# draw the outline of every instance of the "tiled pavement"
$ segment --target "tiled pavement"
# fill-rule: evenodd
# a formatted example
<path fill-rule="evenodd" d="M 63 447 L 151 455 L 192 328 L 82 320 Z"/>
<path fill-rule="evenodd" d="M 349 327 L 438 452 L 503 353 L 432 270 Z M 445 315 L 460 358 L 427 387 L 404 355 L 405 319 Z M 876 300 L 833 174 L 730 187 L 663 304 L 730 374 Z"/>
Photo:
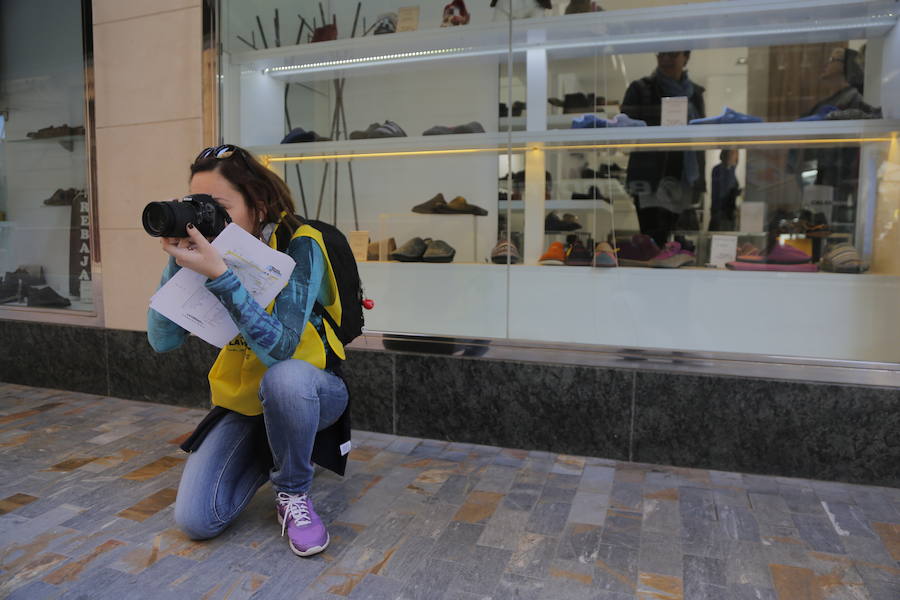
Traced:
<path fill-rule="evenodd" d="M 329 549 L 318 557 L 302 559 L 290 554 L 274 517 L 271 486 L 264 486 L 240 519 L 217 540 L 193 543 L 173 527 L 172 507 L 184 457 L 175 447 L 204 411 L 0 383 L 0 597 L 37 599 L 52 598 L 417 598 L 457 600 L 482 598 L 759 600 L 900 599 L 900 490 L 893 489 L 640 464 L 357 432 L 346 478 L 318 471 L 312 496 L 333 537 Z"/>

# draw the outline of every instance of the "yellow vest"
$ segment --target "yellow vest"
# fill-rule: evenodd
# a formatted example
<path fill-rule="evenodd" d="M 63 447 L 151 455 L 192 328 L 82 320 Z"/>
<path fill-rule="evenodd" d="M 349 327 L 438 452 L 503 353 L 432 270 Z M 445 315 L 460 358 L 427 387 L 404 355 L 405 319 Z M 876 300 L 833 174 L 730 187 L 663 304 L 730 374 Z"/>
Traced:
<path fill-rule="evenodd" d="M 208 375 L 213 405 L 220 406 L 248 416 L 262 414 L 262 406 L 258 398 L 259 386 L 267 367 L 248 346 L 242 336 L 238 335 L 221 350 Z M 334 273 L 320 232 L 309 225 L 303 225 L 294 232 L 291 239 L 303 236 L 311 238 L 317 243 L 325 259 L 327 281 L 333 302 L 325 307 L 336 323 L 341 324 L 341 304 Z M 319 333 L 308 320 L 292 358 L 305 361 L 320 369 L 325 369 L 326 355 L 325 348 Z M 343 345 L 326 320 L 322 320 L 328 343 L 335 355 L 344 361 L 345 357 Z M 269 246 L 276 249 L 276 236 L 274 230 L 269 240 Z M 271 314 L 274 307 L 274 301 L 265 308 Z"/>

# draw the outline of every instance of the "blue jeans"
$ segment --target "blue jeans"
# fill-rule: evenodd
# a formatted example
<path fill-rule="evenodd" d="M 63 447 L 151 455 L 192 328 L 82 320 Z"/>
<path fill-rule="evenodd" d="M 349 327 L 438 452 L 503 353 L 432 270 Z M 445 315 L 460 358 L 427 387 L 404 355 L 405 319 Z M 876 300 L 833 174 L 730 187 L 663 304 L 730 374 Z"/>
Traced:
<path fill-rule="evenodd" d="M 267 479 L 271 480 L 276 491 L 296 494 L 309 492 L 313 476 L 311 455 L 316 433 L 337 421 L 347 406 L 348 394 L 344 382 L 338 377 L 298 359 L 279 362 L 268 369 L 261 382 L 259 394 L 263 409 L 263 418 L 274 465 L 269 471 L 269 462 L 258 454 L 259 418 L 230 412 L 213 427 L 197 451 L 191 453 L 184 467 L 175 505 L 175 519 L 180 528 L 193 539 L 205 539 L 217 536 L 235 519 Z"/>

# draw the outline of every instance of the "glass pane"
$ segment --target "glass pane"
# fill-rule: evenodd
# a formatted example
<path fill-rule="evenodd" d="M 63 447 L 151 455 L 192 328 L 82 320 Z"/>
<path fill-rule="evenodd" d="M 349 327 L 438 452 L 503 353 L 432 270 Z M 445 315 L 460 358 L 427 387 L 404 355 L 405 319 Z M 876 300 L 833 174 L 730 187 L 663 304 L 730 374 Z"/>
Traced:
<path fill-rule="evenodd" d="M 39 3 L 20 0 L 1 3 L 0 23 L 5 25 L 0 39 L 2 60 L 0 88 L 0 174 L 0 271 L 3 275 L 0 298 L 3 305 L 90 311 L 93 307 L 91 283 L 91 215 L 86 183 L 87 165 L 85 143 L 85 68 L 83 55 L 81 3 L 58 0 Z"/>

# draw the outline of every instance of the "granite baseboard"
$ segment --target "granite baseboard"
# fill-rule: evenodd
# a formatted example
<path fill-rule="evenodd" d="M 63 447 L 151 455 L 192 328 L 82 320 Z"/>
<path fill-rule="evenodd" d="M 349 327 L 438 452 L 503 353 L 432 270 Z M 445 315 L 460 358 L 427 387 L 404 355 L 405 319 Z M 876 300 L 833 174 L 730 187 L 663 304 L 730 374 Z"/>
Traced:
<path fill-rule="evenodd" d="M 349 351 L 344 373 L 351 393 L 354 428 L 394 434 L 653 463 L 900 487 L 900 389 L 648 371 L 636 363 L 626 368 L 556 365 L 371 349 Z M 207 372 L 216 357 L 216 349 L 194 338 L 171 353 L 157 354 L 149 347 L 143 332 L 29 323 L 0 320 L 0 339 L 16 340 L 15 350 L 0 357 L 0 381 L 193 407 L 208 406 Z"/>

